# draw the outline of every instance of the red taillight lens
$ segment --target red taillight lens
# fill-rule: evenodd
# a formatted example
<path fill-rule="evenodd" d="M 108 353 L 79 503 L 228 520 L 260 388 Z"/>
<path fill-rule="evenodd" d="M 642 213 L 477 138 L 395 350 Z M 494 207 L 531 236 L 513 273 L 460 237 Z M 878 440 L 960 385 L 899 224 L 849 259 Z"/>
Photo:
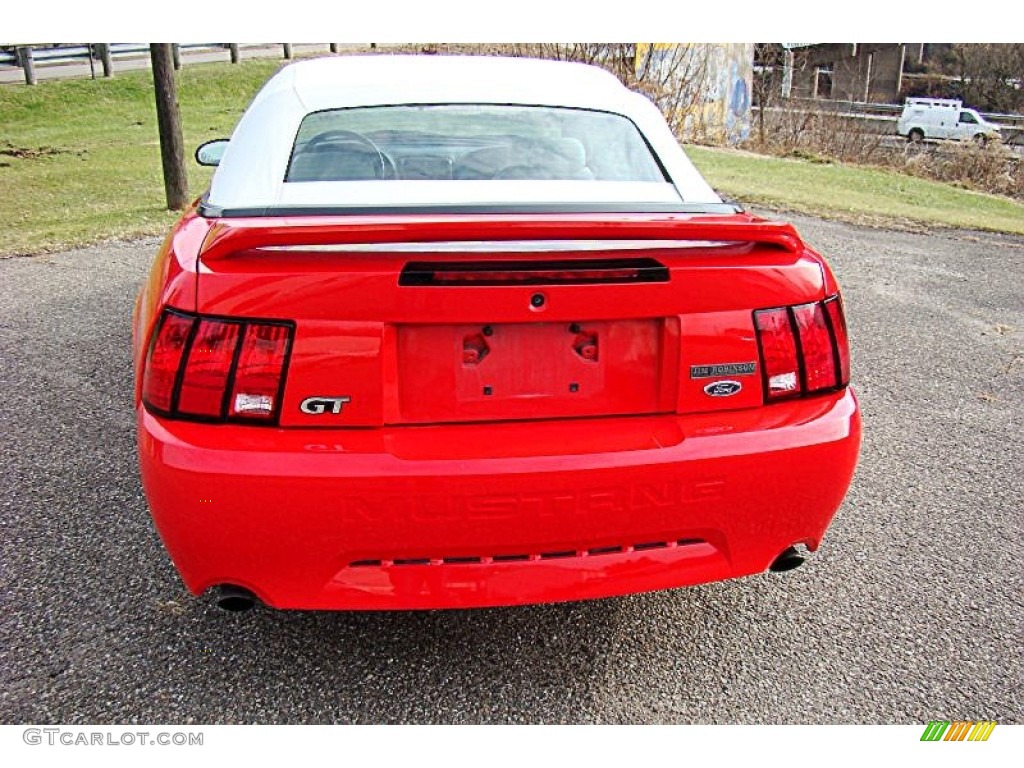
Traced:
<path fill-rule="evenodd" d="M 283 370 L 290 340 L 290 329 L 279 325 L 250 324 L 246 329 L 242 344 L 229 405 L 229 416 L 261 420 L 272 419 L 276 413 Z"/>
<path fill-rule="evenodd" d="M 822 304 L 816 303 L 792 307 L 798 330 L 805 375 L 806 388 L 808 392 L 834 388 L 837 380 L 836 364 L 832 339 L 825 316 L 825 311 Z"/>
<path fill-rule="evenodd" d="M 148 408 L 169 417 L 222 421 L 232 419 L 274 422 L 277 418 L 287 356 L 290 348 L 293 327 L 286 323 L 213 318 L 189 315 L 173 310 L 165 310 L 158 327 L 147 359 L 143 382 L 143 400 Z"/>
<path fill-rule="evenodd" d="M 167 412 L 172 410 L 175 387 L 182 359 L 196 318 L 167 311 L 162 316 L 150 347 L 143 380 L 142 396 L 146 404 L 157 410 Z"/>
<path fill-rule="evenodd" d="M 826 300 L 824 305 L 829 317 L 831 328 L 835 338 L 839 361 L 839 386 L 846 386 L 850 379 L 850 357 L 846 323 L 841 299 L 838 295 Z"/>
<path fill-rule="evenodd" d="M 185 368 L 178 401 L 178 410 L 185 414 L 217 418 L 221 416 L 223 402 L 240 328 L 238 323 L 207 320 L 200 320 L 188 357 L 188 362 Z"/>
<path fill-rule="evenodd" d="M 754 315 L 762 357 L 767 387 L 766 398 L 772 401 L 801 393 L 801 379 L 795 338 L 787 307 L 756 311 Z"/>
<path fill-rule="evenodd" d="M 754 311 L 754 321 L 761 353 L 764 373 L 766 402 L 796 395 L 804 395 L 845 387 L 849 381 L 849 350 L 845 323 L 840 298 L 836 295 L 822 302 Z"/>

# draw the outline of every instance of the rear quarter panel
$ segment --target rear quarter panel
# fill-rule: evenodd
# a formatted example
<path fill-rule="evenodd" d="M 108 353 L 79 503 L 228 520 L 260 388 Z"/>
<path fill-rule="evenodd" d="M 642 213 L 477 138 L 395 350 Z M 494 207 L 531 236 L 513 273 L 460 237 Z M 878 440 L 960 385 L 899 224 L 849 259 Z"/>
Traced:
<path fill-rule="evenodd" d="M 194 312 L 196 305 L 196 271 L 200 250 L 210 228 L 210 221 L 199 216 L 193 207 L 187 211 L 177 223 L 162 244 L 153 262 L 148 276 L 137 297 L 133 314 L 132 331 L 134 375 L 134 402 L 137 407 L 141 396 L 141 381 L 145 355 L 153 329 L 162 309 L 168 306 Z"/>

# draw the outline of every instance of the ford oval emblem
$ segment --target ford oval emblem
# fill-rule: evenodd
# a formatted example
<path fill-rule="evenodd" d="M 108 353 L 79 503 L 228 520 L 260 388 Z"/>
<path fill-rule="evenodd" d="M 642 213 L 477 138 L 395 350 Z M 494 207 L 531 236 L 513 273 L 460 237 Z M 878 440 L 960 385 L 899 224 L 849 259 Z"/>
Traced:
<path fill-rule="evenodd" d="M 725 397 L 733 395 L 737 393 L 743 388 L 740 382 L 732 380 L 721 380 L 709 384 L 704 387 L 704 391 L 707 395 L 715 397 Z"/>

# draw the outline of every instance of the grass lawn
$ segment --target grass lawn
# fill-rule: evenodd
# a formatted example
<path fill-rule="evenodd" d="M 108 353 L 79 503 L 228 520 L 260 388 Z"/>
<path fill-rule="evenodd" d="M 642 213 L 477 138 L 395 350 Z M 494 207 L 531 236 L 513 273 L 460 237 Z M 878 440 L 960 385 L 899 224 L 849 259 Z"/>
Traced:
<path fill-rule="evenodd" d="M 0 87 L 0 255 L 32 253 L 114 238 L 164 233 L 176 214 L 163 210 L 164 198 L 151 74 L 145 71 L 119 73 L 114 79 L 45 81 L 34 87 L 9 85 Z M 735 151 L 689 148 L 694 161 L 720 192 L 748 204 L 874 224 L 908 224 L 966 227 L 1024 234 L 1024 205 L 884 171 L 764 157 Z M 254 59 L 237 65 L 219 64 L 192 65 L 179 72 L 179 98 L 185 142 L 188 152 L 204 140 L 228 135 L 250 99 L 281 62 Z M 211 171 L 189 162 L 191 193 L 198 196 L 207 185 Z"/>
<path fill-rule="evenodd" d="M 922 228 L 930 226 L 952 227 L 1024 234 L 1024 205 L 1008 198 L 978 193 L 886 170 L 838 164 L 826 164 L 764 156 L 744 152 L 687 146 L 687 152 L 697 167 L 720 193 L 749 205 L 793 211 L 862 224 Z"/>
<path fill-rule="evenodd" d="M 111 238 L 163 233 L 178 214 L 166 211 L 159 150 L 159 140 L 151 73 L 131 70 L 111 79 L 43 81 L 35 87 L 16 85 L 0 86 L 0 191 L 0 254 L 32 253 Z M 182 69 L 179 74 L 179 100 L 186 153 L 205 140 L 228 136 L 250 99 L 281 63 L 273 60 L 256 60 L 233 64 L 194 65 Z M 207 186 L 212 170 L 199 166 L 189 156 L 190 192 L 197 197 Z"/>

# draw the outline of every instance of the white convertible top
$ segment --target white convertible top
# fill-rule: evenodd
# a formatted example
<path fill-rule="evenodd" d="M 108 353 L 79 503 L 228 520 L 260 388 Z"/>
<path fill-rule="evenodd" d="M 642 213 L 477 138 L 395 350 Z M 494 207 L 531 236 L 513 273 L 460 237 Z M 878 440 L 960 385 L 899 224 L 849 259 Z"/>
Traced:
<path fill-rule="evenodd" d="M 502 57 L 373 55 L 318 58 L 289 64 L 272 77 L 255 97 L 238 124 L 213 178 L 206 205 L 214 211 L 355 206 L 418 206 L 422 205 L 587 203 L 716 204 L 722 202 L 685 155 L 656 106 L 645 97 L 624 87 L 613 75 L 597 67 L 573 63 Z M 284 182 L 295 138 L 303 118 L 312 112 L 349 107 L 405 105 L 409 104 L 502 104 L 567 107 L 617 113 L 630 119 L 646 138 L 673 183 L 592 181 L 407 181 L 401 180 Z"/>

